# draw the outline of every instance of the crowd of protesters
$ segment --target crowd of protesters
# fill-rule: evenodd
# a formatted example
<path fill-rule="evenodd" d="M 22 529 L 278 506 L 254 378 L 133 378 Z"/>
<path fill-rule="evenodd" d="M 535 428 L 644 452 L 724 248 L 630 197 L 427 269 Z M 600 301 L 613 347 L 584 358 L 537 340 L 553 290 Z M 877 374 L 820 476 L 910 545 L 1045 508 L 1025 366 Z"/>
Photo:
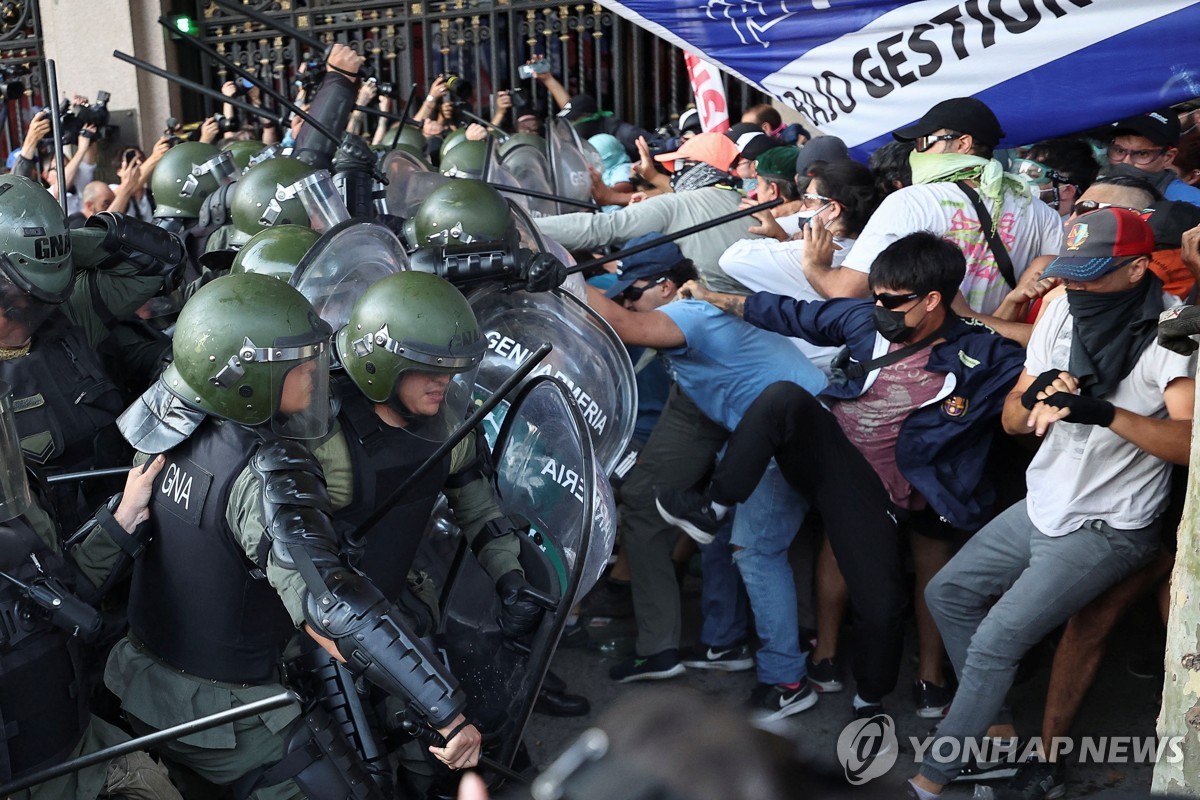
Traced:
<path fill-rule="evenodd" d="M 821 695 L 848 691 L 848 720 L 885 714 L 899 681 L 908 607 L 915 619 L 918 665 L 912 692 L 918 716 L 936 721 L 938 738 L 1008 742 L 1018 736 L 1006 698 L 1024 655 L 1061 629 L 1044 710 L 1042 742 L 1066 735 L 1098 668 L 1105 638 L 1128 607 L 1143 594 L 1166 594 L 1190 443 L 1196 361 L 1185 308 L 1195 303 L 1200 267 L 1200 136 L 1191 110 L 1156 109 L 1069 136 L 1000 149 L 1006 123 L 976 98 L 947 98 L 861 161 L 837 138 L 787 124 L 771 105 L 752 106 L 725 132 L 704 132 L 694 108 L 655 132 L 624 122 L 539 68 L 531 71 L 553 107 L 532 106 L 520 92 L 498 91 L 488 121 L 464 112 L 462 79 L 439 75 L 412 109 L 415 125 L 388 118 L 402 107 L 373 81 L 354 81 L 355 105 L 344 130 L 385 151 L 396 141 L 447 175 L 479 177 L 447 144 L 521 135 L 536 143 L 548 113 L 570 122 L 593 159 L 590 180 L 597 211 L 536 217 L 537 229 L 580 259 L 653 240 L 767 201 L 779 204 L 609 263 L 590 275 L 585 300 L 631 350 L 640 392 L 636 466 L 617 483 L 619 546 L 605 578 L 581 604 L 563 642 L 584 640 L 589 619 L 633 617 L 636 649 L 608 670 L 614 682 L 676 679 L 690 669 L 756 672 L 750 715 L 762 724 L 813 708 Z M 165 131 L 149 149 L 101 147 L 100 125 L 83 124 L 57 164 L 48 114 L 35 114 L 6 168 L 65 200 L 67 228 L 80 229 L 119 215 L 147 222 L 172 216 L 152 190 L 155 167 L 184 139 L 224 147 L 247 140 L 288 153 L 303 142 L 303 119 L 282 131 L 268 119 L 241 119 L 228 104 L 221 115 Z M 1037 800 L 1062 796 L 1066 766 L 1056 753 L 1034 748 L 1020 765 L 937 759 L 933 748 L 907 786 L 911 796 L 929 800 L 955 779 L 1010 777 L 999 795 Z M 703 576 L 699 641 L 684 642 L 681 579 L 698 548 Z M 584 714 L 589 705 L 554 678 L 538 704 L 545 713 Z M 261 106 L 261 91 L 230 82 L 220 92 Z M 0 360 L 28 355 L 29 338 L 0 347 Z M 148 317 L 150 297 L 138 297 L 127 318 Z M 310 109 L 312 84 L 294 99 Z M 149 492 L 133 476 L 126 491 Z M 839 641 L 848 621 L 852 646 Z"/>

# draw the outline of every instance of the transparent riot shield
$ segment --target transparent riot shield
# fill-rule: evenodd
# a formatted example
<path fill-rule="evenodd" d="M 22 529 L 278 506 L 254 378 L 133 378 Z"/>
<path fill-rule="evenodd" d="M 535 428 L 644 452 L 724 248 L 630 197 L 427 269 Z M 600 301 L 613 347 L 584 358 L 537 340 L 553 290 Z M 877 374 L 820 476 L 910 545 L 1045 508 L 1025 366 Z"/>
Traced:
<path fill-rule="evenodd" d="M 506 766 L 510 765 L 569 612 L 586 587 L 594 583 L 612 548 L 614 510 L 611 494 L 599 489 L 608 483 L 599 472 L 582 416 L 566 384 L 547 375 L 528 382 L 507 407 L 494 455 L 498 486 L 505 513 L 529 520 L 530 532 L 522 541 L 521 560 L 527 579 L 548 607 L 535 633 L 518 641 L 505 639 L 499 628 L 500 603 L 493 580 L 482 570 L 460 536 L 443 590 L 437 644 L 469 698 L 467 713 L 484 734 L 485 753 Z M 443 558 L 450 540 L 442 538 Z"/>
<path fill-rule="evenodd" d="M 347 323 L 351 309 L 367 287 L 384 276 L 409 269 L 409 260 L 400 241 L 387 227 L 369 220 L 350 218 L 328 230 L 308 251 L 301 260 L 290 281 L 313 305 L 320 317 L 337 330 Z"/>
<path fill-rule="evenodd" d="M 521 291 L 507 292 L 495 286 L 484 286 L 467 295 L 489 345 L 477 379 L 476 392 L 485 396 L 493 392 L 536 347 L 547 341 L 555 347 L 530 376 L 551 375 L 565 382 L 584 420 L 605 475 L 616 466 L 633 435 L 637 402 L 635 376 L 627 351 L 608 324 L 583 303 L 562 290 L 534 293 Z"/>
<path fill-rule="evenodd" d="M 512 185 L 549 194 L 554 192 L 551 177 L 550 165 L 541 149 L 529 144 L 518 144 L 504 149 L 496 148 L 495 152 L 499 154 L 497 169 L 511 179 Z M 558 203 L 550 200 L 526 196 L 524 206 L 532 217 L 551 216 L 560 213 Z"/>
<path fill-rule="evenodd" d="M 383 157 L 382 171 L 388 180 L 384 198 L 377 203 L 380 212 L 401 216 L 407 209 L 405 202 L 409 196 L 409 182 L 415 174 L 430 174 L 430 166 L 423 160 L 404 150 L 392 150 Z"/>
<path fill-rule="evenodd" d="M 590 159 L 585 153 L 583 145 L 570 122 L 559 118 L 550 118 L 546 135 L 549 161 L 552 169 L 553 192 L 558 195 L 580 201 L 592 202 L 591 179 L 589 171 Z M 557 204 L 560 214 L 580 211 L 579 207 Z"/>

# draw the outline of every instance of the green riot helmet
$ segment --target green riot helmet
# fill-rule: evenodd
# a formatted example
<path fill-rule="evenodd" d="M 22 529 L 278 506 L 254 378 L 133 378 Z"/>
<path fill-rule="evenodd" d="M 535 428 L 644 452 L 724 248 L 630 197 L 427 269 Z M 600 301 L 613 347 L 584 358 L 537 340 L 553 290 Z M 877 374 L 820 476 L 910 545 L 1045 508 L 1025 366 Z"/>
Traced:
<path fill-rule="evenodd" d="M 242 246 L 256 233 L 274 225 L 293 224 L 307 226 L 309 218 L 303 204 L 298 196 L 280 200 L 279 193 L 299 180 L 310 176 L 317 171 L 310 165 L 291 157 L 277 157 L 255 164 L 243 175 L 232 190 L 231 205 L 232 222 L 235 229 L 230 238 L 231 244 Z"/>
<path fill-rule="evenodd" d="M 268 147 L 260 141 L 250 140 L 234 141 L 223 145 L 221 149 L 231 154 L 239 173 L 243 173 L 249 168 L 252 158 L 262 153 Z"/>
<path fill-rule="evenodd" d="M 454 177 L 478 179 L 483 177 L 487 156 L 487 140 L 465 141 L 442 156 L 439 167 L 442 174 Z"/>
<path fill-rule="evenodd" d="M 62 303 L 69 297 L 74 283 L 74 269 L 71 240 L 61 206 L 46 189 L 26 178 L 9 174 L 0 176 L 0 271 L 8 284 L 0 294 L 4 307 L 0 310 L 11 323 L 18 314 L 24 322 L 40 324 L 50 310 L 44 305 Z"/>
<path fill-rule="evenodd" d="M 547 147 L 545 139 L 539 135 L 528 133 L 518 133 L 509 136 L 506 140 L 499 145 L 499 155 L 502 157 L 508 152 L 519 145 L 526 144 L 534 147 L 543 154 L 545 154 Z"/>
<path fill-rule="evenodd" d="M 466 136 L 466 127 L 456 129 L 446 135 L 443 140 L 439 153 L 439 159 L 443 158 L 454 148 L 467 141 Z"/>
<path fill-rule="evenodd" d="M 426 140 L 420 129 L 409 125 L 403 125 L 395 148 L 405 150 L 425 160 Z M 394 136 L 394 133 L 389 132 L 388 137 Z M 390 138 L 384 140 L 390 142 Z"/>
<path fill-rule="evenodd" d="M 417 246 L 467 244 L 477 242 L 507 242 L 512 235 L 513 221 L 509 206 L 497 190 L 483 181 L 468 179 L 454 179 L 432 190 L 418 208 L 413 218 L 411 243 Z"/>
<path fill-rule="evenodd" d="M 350 378 L 371 402 L 384 403 L 399 413 L 413 434 L 441 440 L 464 418 L 473 391 L 475 376 L 488 346 L 472 310 L 464 296 L 451 283 L 428 273 L 406 271 L 386 276 L 367 288 L 350 312 L 348 323 L 334 337 L 338 357 Z"/>
<path fill-rule="evenodd" d="M 303 257 L 321 236 L 309 228 L 290 224 L 271 227 L 257 233 L 237 252 L 232 263 L 231 274 L 250 273 L 264 274 L 288 282 Z"/>
<path fill-rule="evenodd" d="M 179 143 L 167 151 L 152 172 L 150 187 L 156 203 L 155 218 L 174 217 L 198 218 L 206 198 L 218 188 L 217 176 L 210 172 L 194 173 L 223 152 L 214 145 L 191 141 Z"/>
<path fill-rule="evenodd" d="M 285 283 L 266 275 L 247 273 L 220 277 L 201 288 L 184 306 L 178 318 L 174 338 L 174 359 L 164 372 L 160 381 L 187 406 L 249 426 L 271 423 L 273 431 L 284 437 L 300 439 L 318 438 L 327 432 L 330 420 L 328 378 L 330 329 L 300 292 Z"/>

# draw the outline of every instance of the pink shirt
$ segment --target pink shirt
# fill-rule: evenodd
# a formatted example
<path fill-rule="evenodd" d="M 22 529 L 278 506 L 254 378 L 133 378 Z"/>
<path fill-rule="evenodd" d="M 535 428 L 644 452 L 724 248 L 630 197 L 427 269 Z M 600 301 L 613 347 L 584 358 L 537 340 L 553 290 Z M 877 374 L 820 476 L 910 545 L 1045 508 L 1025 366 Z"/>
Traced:
<path fill-rule="evenodd" d="M 870 463 L 885 487 L 892 502 L 899 508 L 913 510 L 924 508 L 926 501 L 901 474 L 896 464 L 895 450 L 901 425 L 910 413 L 936 397 L 944 382 L 944 376 L 924 369 L 931 353 L 927 347 L 893 364 L 883 367 L 865 393 L 858 398 L 838 402 L 831 410 L 844 433 Z M 903 344 L 892 344 L 888 352 L 899 349 Z"/>

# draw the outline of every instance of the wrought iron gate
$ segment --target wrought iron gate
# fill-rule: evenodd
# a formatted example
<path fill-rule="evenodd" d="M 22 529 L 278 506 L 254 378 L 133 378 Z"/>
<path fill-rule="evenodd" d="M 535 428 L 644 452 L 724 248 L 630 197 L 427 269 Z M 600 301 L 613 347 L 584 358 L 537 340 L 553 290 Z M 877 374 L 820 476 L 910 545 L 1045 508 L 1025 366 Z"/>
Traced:
<path fill-rule="evenodd" d="M 44 89 L 46 85 L 45 60 L 38 4 L 38 0 L 4 0 L 0 5 L 0 88 L 4 100 L 0 114 L 0 155 L 6 156 L 13 150 L 21 146 L 25 129 L 33 114 L 48 104 Z"/>
<path fill-rule="evenodd" d="M 493 93 L 520 86 L 544 114 L 553 112 L 545 92 L 535 80 L 519 81 L 516 69 L 536 52 L 549 58 L 554 72 L 570 92 L 596 96 L 600 107 L 634 123 L 651 129 L 676 117 L 692 101 L 680 50 L 631 24 L 594 2 L 555 2 L 547 0 L 248 0 L 248 5 L 325 42 L 343 42 L 365 56 L 381 82 L 393 84 L 402 99 L 414 81 L 422 95 L 435 75 L 454 73 L 471 80 L 474 90 L 470 101 L 477 113 L 489 114 Z M 321 56 L 283 35 L 204 0 L 196 0 L 202 38 L 282 91 L 290 88 L 300 62 Z M 730 105 L 735 109 L 763 101 L 764 95 L 727 76 Z M 212 85 L 226 81 L 225 69 L 205 58 L 206 80 Z"/>

